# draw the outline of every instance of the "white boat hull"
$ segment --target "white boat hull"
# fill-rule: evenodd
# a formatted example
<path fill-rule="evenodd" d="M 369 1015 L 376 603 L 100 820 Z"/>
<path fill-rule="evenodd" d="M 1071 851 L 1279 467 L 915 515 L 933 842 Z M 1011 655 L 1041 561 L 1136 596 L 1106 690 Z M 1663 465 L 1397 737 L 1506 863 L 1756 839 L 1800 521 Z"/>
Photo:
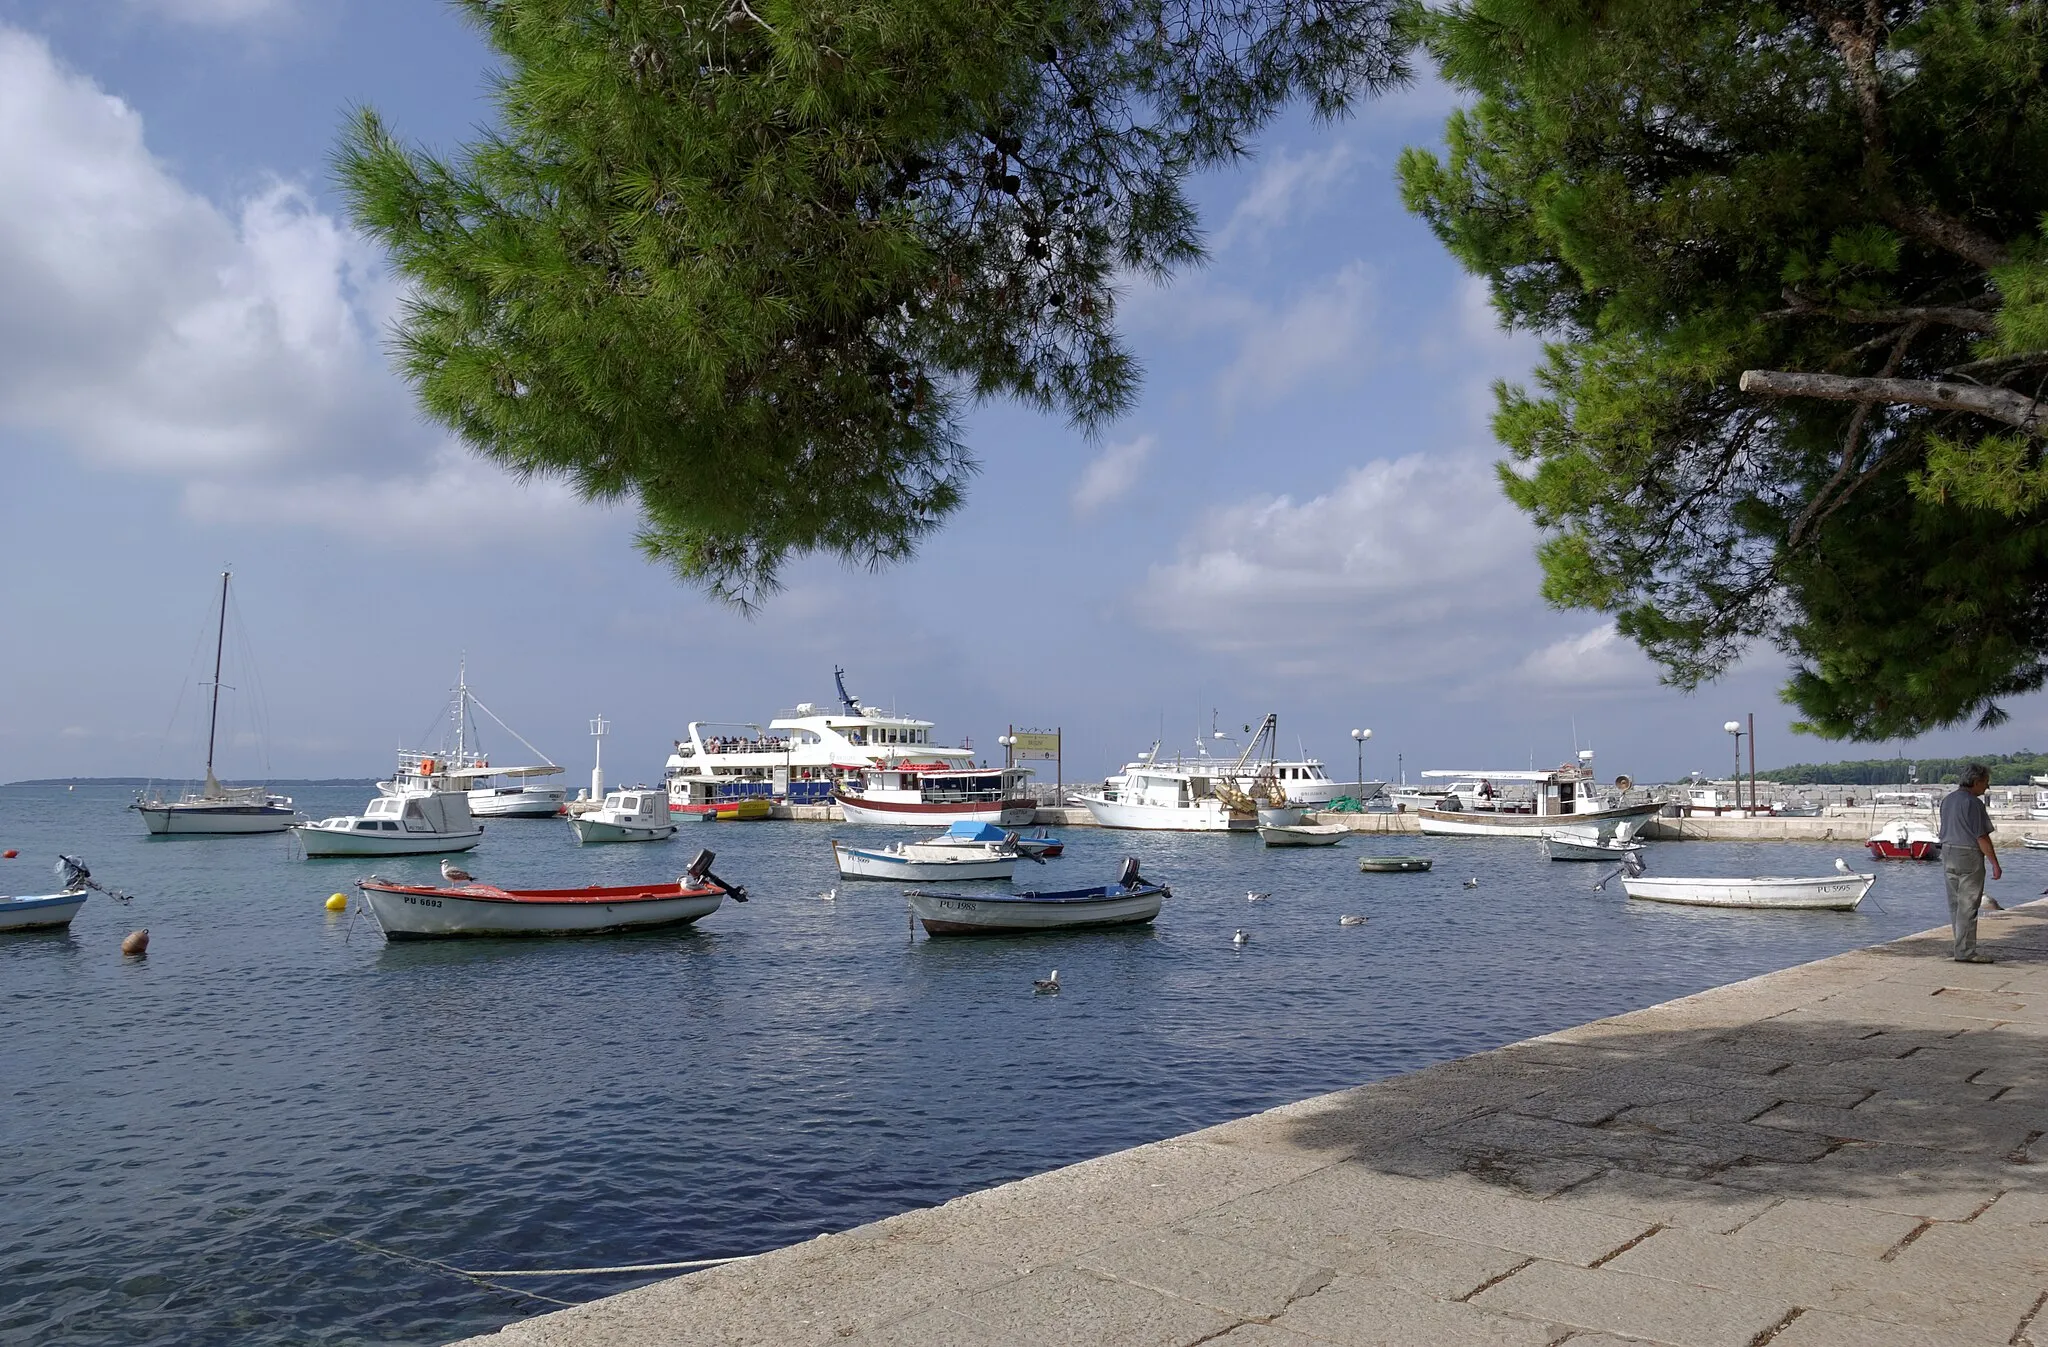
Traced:
<path fill-rule="evenodd" d="M 1003 827 L 1019 827 L 1032 825 L 1036 815 L 1036 803 L 1028 800 L 990 801 L 954 804 L 940 803 L 890 803 L 865 802 L 858 797 L 841 794 L 835 797 L 844 821 L 853 824 L 892 826 L 945 827 L 957 822 L 991 823 Z"/>
<path fill-rule="evenodd" d="M 895 881 L 1011 880 L 1018 862 L 1018 856 L 973 856 L 948 859 L 911 859 L 888 853 L 842 846 L 835 841 L 833 847 L 839 872 L 843 878 Z"/>
<path fill-rule="evenodd" d="M 561 815 L 566 805 L 566 790 L 562 787 L 528 788 L 503 790 L 487 789 L 468 791 L 469 810 L 473 816 L 491 818 L 553 818 Z"/>
<path fill-rule="evenodd" d="M 289 807 L 191 804 L 136 805 L 150 834 L 175 836 L 276 834 L 285 831 L 301 820 L 301 816 Z"/>
<path fill-rule="evenodd" d="M 1573 838 L 1545 835 L 1540 844 L 1547 859 L 1558 861 L 1618 862 L 1631 855 L 1639 855 L 1644 849 L 1643 844 L 1634 842 L 1607 842 L 1599 843 Z"/>
<path fill-rule="evenodd" d="M 914 914 L 923 922 L 929 934 L 1024 933 L 1143 923 L 1155 919 L 1163 905 L 1164 891 L 1156 889 L 1091 903 L 1082 911 L 1074 903 L 979 900 L 967 897 L 913 892 L 905 896 Z"/>
<path fill-rule="evenodd" d="M 678 826 L 672 822 L 651 825 L 604 821 L 590 815 L 571 818 L 570 824 L 580 844 L 644 842 L 665 841 L 674 836 Z"/>
<path fill-rule="evenodd" d="M 1258 825 L 1255 813 L 1232 813 L 1220 801 L 1210 798 L 1188 806 L 1140 804 L 1107 799 L 1098 795 L 1080 794 L 1075 797 L 1091 814 L 1099 826 L 1143 830 L 1210 831 L 1254 831 Z"/>
<path fill-rule="evenodd" d="M 48 929 L 67 927 L 90 895 L 84 890 L 69 890 L 53 895 L 0 897 L 0 931 Z"/>
<path fill-rule="evenodd" d="M 451 833 L 407 832 L 368 832 L 339 828 L 327 828 L 317 824 L 300 824 L 294 830 L 309 858 L 358 856 L 430 855 L 466 851 L 478 846 L 482 836 L 483 828 Z"/>
<path fill-rule="evenodd" d="M 397 940 L 478 936 L 518 936 L 592 933 L 687 923 L 716 911 L 724 894 L 686 893 L 675 898 L 611 903 L 516 903 L 466 899 L 443 892 L 432 896 L 389 892 L 366 887 L 361 890 L 387 939 Z"/>
<path fill-rule="evenodd" d="M 1533 838 L 1562 827 L 1595 829 L 1602 840 L 1612 837 L 1618 824 L 1644 819 L 1658 812 L 1664 806 L 1653 802 L 1617 809 L 1580 813 L 1539 815 L 1425 808 L 1416 809 L 1421 834 L 1436 836 L 1526 837 Z"/>
<path fill-rule="evenodd" d="M 1341 826 L 1327 825 L 1306 825 L 1302 826 L 1261 826 L 1258 831 L 1267 847 L 1298 846 L 1328 846 L 1340 843 L 1350 830 Z"/>
<path fill-rule="evenodd" d="M 1811 878 L 1624 878 L 1621 882 L 1628 897 L 1638 900 L 1687 905 L 1790 910 L 1855 910 L 1874 882 L 1875 875 L 1852 874 Z"/>

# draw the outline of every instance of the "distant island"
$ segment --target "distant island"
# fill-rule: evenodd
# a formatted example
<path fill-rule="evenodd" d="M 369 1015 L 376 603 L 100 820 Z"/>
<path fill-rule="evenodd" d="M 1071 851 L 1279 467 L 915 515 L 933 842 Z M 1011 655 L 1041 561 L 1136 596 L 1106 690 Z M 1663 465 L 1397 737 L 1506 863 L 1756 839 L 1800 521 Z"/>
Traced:
<path fill-rule="evenodd" d="M 1892 758 L 1795 765 L 1757 772 L 1758 779 L 1789 785 L 1893 785 L 1915 780 L 1924 785 L 1951 784 L 1958 780 L 1962 768 L 1972 762 L 1982 762 L 1991 769 L 1991 784 L 2002 786 L 2025 786 L 2033 775 L 2048 775 L 2048 756 L 2023 749 L 2016 753 L 1970 757 L 1913 759 Z"/>

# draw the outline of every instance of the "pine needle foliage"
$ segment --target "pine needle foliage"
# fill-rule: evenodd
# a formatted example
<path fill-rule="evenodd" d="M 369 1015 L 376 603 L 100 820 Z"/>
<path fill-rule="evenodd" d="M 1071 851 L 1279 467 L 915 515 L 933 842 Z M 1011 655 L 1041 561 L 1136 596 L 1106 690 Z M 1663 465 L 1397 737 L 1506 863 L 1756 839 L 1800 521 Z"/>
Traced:
<path fill-rule="evenodd" d="M 372 110 L 359 111 L 338 150 L 337 171 L 357 223 L 385 245 L 412 293 L 396 338 L 397 357 L 426 410 L 480 452 L 519 473 L 565 478 L 591 499 L 638 501 L 643 550 L 724 600 L 752 608 L 792 556 L 819 551 L 872 567 L 903 559 L 958 506 L 976 461 L 961 436 L 963 412 L 980 398 L 1014 397 L 1094 431 L 1131 404 L 1139 372 L 1114 323 L 1120 274 L 1164 275 L 1201 257 L 1199 222 L 1182 189 L 1190 172 L 1243 153 L 1249 136 L 1296 97 L 1326 117 L 1405 76 L 1388 0 L 459 0 L 501 58 L 497 126 L 449 159 L 403 144 Z"/>
<path fill-rule="evenodd" d="M 1887 0 L 1464 0 L 1411 18 L 1448 80 L 1473 98 L 1449 120 L 1445 153 L 1409 150 L 1400 166 L 1404 197 L 1469 269 L 1487 279 L 1504 321 L 1550 339 L 1532 386 L 1498 390 L 1503 487 L 1543 530 L 1544 596 L 1555 605 L 1605 611 L 1686 690 L 1716 676 L 1760 643 L 1775 643 L 1794 664 L 1784 695 L 1803 713 L 1802 728 L 1833 738 L 1884 739 L 2005 715 L 1998 700 L 2048 683 L 2048 486 L 2039 396 L 2048 385 L 2048 10 L 2034 2 Z"/>

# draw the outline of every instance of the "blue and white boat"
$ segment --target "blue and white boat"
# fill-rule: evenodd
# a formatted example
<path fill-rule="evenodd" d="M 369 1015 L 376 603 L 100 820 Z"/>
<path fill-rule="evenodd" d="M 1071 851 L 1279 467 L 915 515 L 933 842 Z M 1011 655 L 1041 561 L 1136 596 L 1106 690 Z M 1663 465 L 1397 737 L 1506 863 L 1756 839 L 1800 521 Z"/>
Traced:
<path fill-rule="evenodd" d="M 45 929 L 67 927 L 90 895 L 83 889 L 68 889 L 60 893 L 46 895 L 0 896 L 0 931 Z"/>
<path fill-rule="evenodd" d="M 922 841 L 893 844 L 885 848 L 863 849 L 832 842 L 836 863 L 842 878 L 894 881 L 958 880 L 1010 880 L 1020 858 L 1043 862 L 1041 857 L 1021 850 L 1015 835 L 989 823 L 963 820 L 954 822 L 946 832 Z"/>
<path fill-rule="evenodd" d="M 905 894 L 910 907 L 929 935 L 1019 934 L 1139 924 L 1154 920 L 1171 891 L 1167 886 L 1151 883 L 1140 876 L 1136 857 L 1127 859 L 1117 882 L 1104 886 L 1064 891 L 982 895 L 964 895 L 910 890 Z"/>

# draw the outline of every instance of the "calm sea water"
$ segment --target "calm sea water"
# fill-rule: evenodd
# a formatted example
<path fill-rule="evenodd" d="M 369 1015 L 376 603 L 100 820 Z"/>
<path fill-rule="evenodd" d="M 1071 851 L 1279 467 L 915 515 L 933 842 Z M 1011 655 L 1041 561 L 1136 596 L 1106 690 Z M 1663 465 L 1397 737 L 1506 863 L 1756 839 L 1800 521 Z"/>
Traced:
<path fill-rule="evenodd" d="M 434 1268 L 585 1267 L 760 1251 L 1188 1129 L 1934 925 L 1946 919 L 1934 869 L 1892 866 L 1859 914 L 1760 914 L 1660 908 L 1588 891 L 1600 868 L 1545 862 L 1521 842 L 1355 838 L 1334 849 L 1266 851 L 1254 837 L 1066 831 L 1068 856 L 1029 876 L 1048 888 L 1106 882 L 1127 852 L 1176 892 L 1155 927 L 1090 935 L 936 942 L 911 935 L 897 886 L 837 883 L 826 841 L 863 830 L 801 823 L 689 824 L 673 844 L 578 848 L 563 822 L 494 821 L 464 866 L 507 886 L 672 878 L 701 844 L 754 895 L 686 932 L 522 942 L 384 943 L 369 920 L 321 910 L 370 863 L 296 859 L 286 838 L 148 840 L 119 788 L 0 787 L 0 844 L 24 854 L 0 865 L 0 891 L 49 892 L 54 852 L 82 854 L 99 880 L 138 895 L 130 908 L 95 895 L 66 935 L 0 935 L 0 1149 L 0 1341 L 93 1344 L 437 1343 L 649 1279 L 589 1276 L 496 1290 Z M 1651 868 L 1662 874 L 1824 873 L 1849 846 L 1655 844 Z M 1362 875 L 1364 850 L 1419 851 L 1439 858 L 1426 875 Z M 298 803 L 316 817 L 356 810 L 368 790 L 301 789 Z M 385 876 L 431 877 L 434 858 L 377 860 Z M 147 959 L 123 960 L 120 937 L 139 926 L 152 933 Z M 1063 994 L 1035 998 L 1030 983 L 1057 965 Z M 2012 893 L 2048 867 L 2022 853 Z"/>

